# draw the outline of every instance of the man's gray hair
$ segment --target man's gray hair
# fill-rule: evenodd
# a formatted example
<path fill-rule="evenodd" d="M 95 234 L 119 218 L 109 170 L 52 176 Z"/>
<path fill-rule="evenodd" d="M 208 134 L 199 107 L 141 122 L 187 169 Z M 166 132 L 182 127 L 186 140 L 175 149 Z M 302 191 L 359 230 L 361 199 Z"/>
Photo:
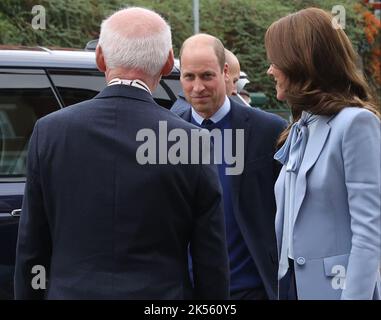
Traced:
<path fill-rule="evenodd" d="M 158 75 L 166 63 L 172 44 L 171 30 L 169 24 L 165 22 L 165 27 L 160 30 L 156 30 L 151 34 L 144 36 L 128 37 L 121 32 L 109 23 L 110 16 L 102 22 L 100 36 L 98 42 L 102 49 L 106 64 L 110 69 L 120 67 L 131 69 L 138 69 L 146 73 L 147 75 L 154 76 Z M 125 26 L 128 27 L 128 21 Z M 144 20 L 142 24 L 144 25 Z"/>

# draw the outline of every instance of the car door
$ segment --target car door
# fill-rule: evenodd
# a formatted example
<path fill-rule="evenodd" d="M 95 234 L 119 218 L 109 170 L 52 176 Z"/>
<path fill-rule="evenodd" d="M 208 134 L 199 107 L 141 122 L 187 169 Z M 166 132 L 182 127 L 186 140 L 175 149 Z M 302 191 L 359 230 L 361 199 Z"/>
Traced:
<path fill-rule="evenodd" d="M 18 224 L 26 178 L 26 158 L 29 139 L 36 121 L 45 115 L 59 109 L 60 105 L 52 88 L 49 80 L 44 70 L 40 69 L 30 69 L 0 68 L 0 247 L 0 299 L 13 299 L 13 278 Z"/>

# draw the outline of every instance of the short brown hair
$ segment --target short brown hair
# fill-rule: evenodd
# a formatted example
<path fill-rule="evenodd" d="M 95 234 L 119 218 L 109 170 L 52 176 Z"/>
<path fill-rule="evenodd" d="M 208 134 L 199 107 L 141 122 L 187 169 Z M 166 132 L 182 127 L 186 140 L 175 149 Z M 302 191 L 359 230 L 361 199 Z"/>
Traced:
<path fill-rule="evenodd" d="M 207 36 L 211 38 L 211 44 L 217 57 L 218 63 L 221 69 L 221 72 L 223 72 L 225 63 L 225 49 L 223 43 L 217 38 L 213 36 L 208 34 L 203 33 L 201 34 L 197 34 L 188 38 L 184 41 L 180 50 L 179 60 L 181 65 L 181 58 L 184 48 L 185 47 L 188 40 L 192 38 L 196 37 L 200 35 L 203 36 Z"/>

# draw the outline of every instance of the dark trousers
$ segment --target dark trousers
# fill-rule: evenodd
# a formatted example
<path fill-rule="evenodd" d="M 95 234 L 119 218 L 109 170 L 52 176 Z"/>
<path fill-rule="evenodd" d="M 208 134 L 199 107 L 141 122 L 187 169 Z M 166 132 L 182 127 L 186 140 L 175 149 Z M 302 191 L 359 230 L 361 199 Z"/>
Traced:
<path fill-rule="evenodd" d="M 233 300 L 268 300 L 268 297 L 264 287 L 262 286 L 261 286 L 257 288 L 252 288 L 230 293 L 230 299 Z"/>
<path fill-rule="evenodd" d="M 295 278 L 294 261 L 291 259 L 289 259 L 289 268 L 286 274 L 279 282 L 279 300 L 298 300 L 297 293 L 296 282 Z"/>

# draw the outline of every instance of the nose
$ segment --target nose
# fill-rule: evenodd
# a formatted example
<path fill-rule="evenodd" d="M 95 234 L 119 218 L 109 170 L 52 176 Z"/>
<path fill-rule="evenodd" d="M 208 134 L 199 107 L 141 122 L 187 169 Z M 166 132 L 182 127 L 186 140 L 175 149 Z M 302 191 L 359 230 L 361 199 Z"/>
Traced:
<path fill-rule="evenodd" d="M 193 91 L 198 92 L 198 93 L 203 91 L 205 89 L 205 85 L 204 87 L 202 80 L 198 79 L 195 79 L 193 89 Z"/>
<path fill-rule="evenodd" d="M 267 75 L 272 75 L 273 73 L 273 68 L 272 64 L 271 64 L 266 72 Z"/>

